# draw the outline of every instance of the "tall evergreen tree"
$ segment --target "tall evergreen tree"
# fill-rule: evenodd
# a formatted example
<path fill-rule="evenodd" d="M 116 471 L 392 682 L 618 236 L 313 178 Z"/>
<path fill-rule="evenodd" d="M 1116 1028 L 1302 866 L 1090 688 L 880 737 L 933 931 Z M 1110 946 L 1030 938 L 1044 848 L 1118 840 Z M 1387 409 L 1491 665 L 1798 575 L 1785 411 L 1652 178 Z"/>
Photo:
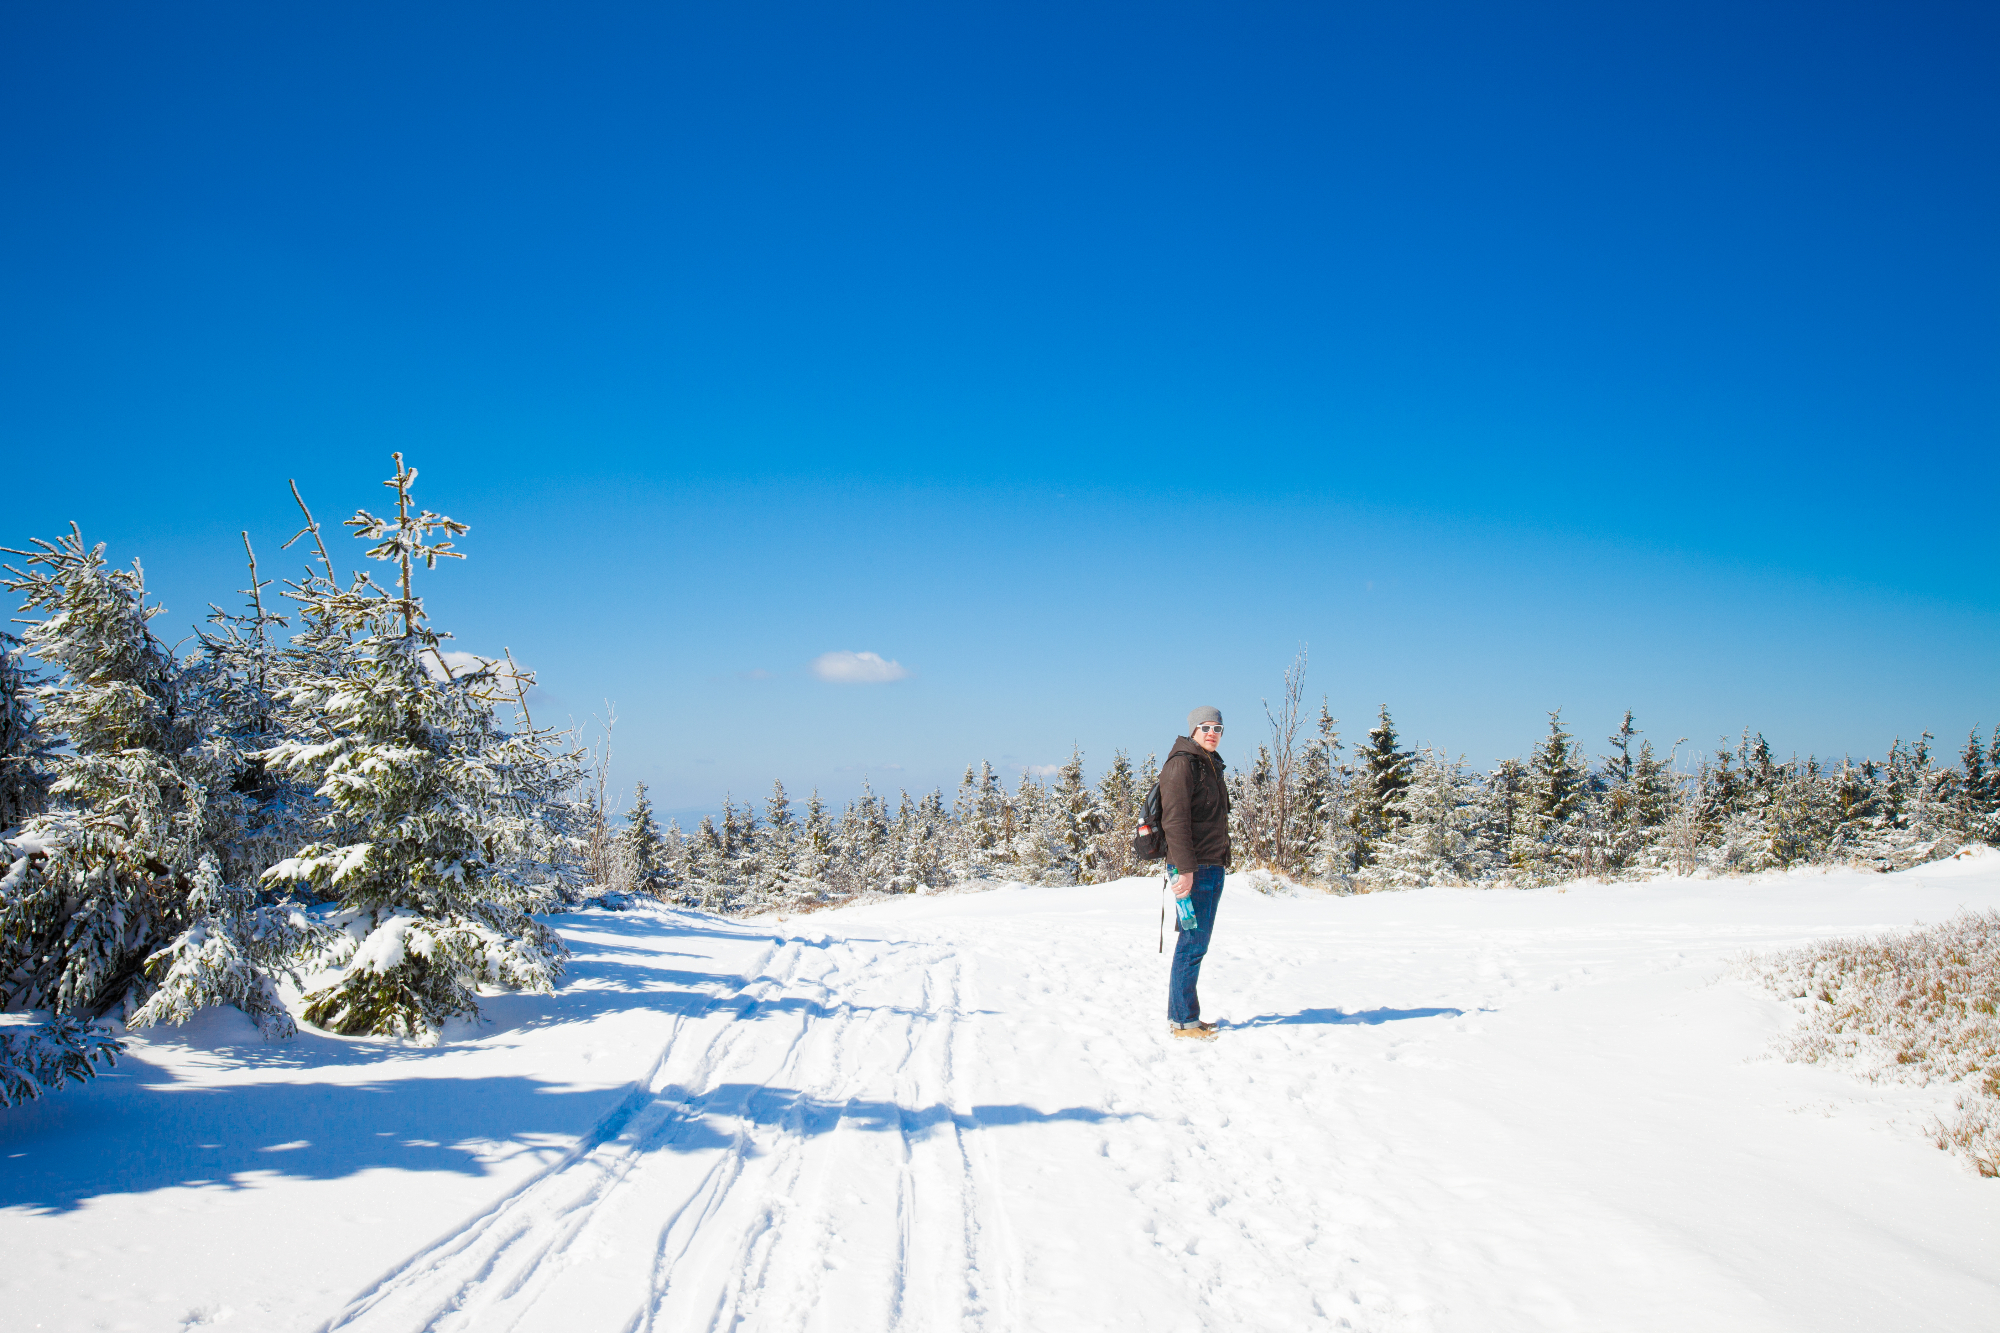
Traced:
<path fill-rule="evenodd" d="M 1524 773 L 1524 799 L 1513 820 L 1514 835 L 1508 850 L 1508 862 L 1531 879 L 1548 880 L 1572 874 L 1602 871 L 1606 830 L 1591 803 L 1594 782 L 1585 755 L 1561 722 L 1561 709 L 1549 713 L 1549 729 L 1528 759 Z"/>
<path fill-rule="evenodd" d="M 1515 844 L 1515 839 L 1523 833 L 1528 813 L 1528 768 L 1519 758 L 1507 758 L 1486 775 L 1484 803 L 1489 815 L 1489 849 L 1506 858 Z"/>
<path fill-rule="evenodd" d="M 775 901 L 788 891 L 793 880 L 793 854 L 798 830 L 782 780 L 774 780 L 771 795 L 767 798 L 763 826 L 753 834 L 757 860 L 757 884 L 759 893 L 768 900 Z"/>
<path fill-rule="evenodd" d="M 417 475 L 396 454 L 396 516 L 381 519 L 362 509 L 346 522 L 356 536 L 375 541 L 367 556 L 397 566 L 396 587 L 386 590 L 362 572 L 345 588 L 315 579 L 295 588 L 309 631 L 284 667 L 288 735 L 265 756 L 281 771 L 311 777 L 330 798 L 314 841 L 267 873 L 274 882 L 304 881 L 340 902 L 335 920 L 355 943 L 338 975 L 307 998 L 307 1019 L 330 1030 L 436 1040 L 447 1017 L 477 1015 L 476 988 L 485 984 L 547 992 L 561 973 L 562 942 L 531 914 L 552 903 L 564 884 L 550 823 L 576 781 L 576 756 L 556 751 L 552 732 L 502 730 L 493 707 L 508 689 L 491 663 L 469 671 L 450 668 L 413 587 L 415 566 L 459 555 L 435 534 L 456 537 L 467 527 L 432 511 L 413 511 L 410 489 Z"/>
<path fill-rule="evenodd" d="M 1386 702 L 1380 708 L 1377 725 L 1368 731 L 1369 745 L 1356 754 L 1359 761 L 1355 794 L 1349 817 L 1357 841 L 1355 848 L 1360 863 L 1365 864 L 1374 845 L 1401 823 L 1395 799 L 1409 783 L 1409 769 L 1415 756 L 1398 748 L 1398 737 Z"/>
<path fill-rule="evenodd" d="M 1097 800 L 1104 817 L 1102 830 L 1097 839 L 1094 860 L 1094 878 L 1108 880 L 1124 877 L 1132 871 L 1132 843 L 1145 790 L 1136 788 L 1133 766 L 1125 751 L 1119 749 L 1097 787 Z"/>
<path fill-rule="evenodd" d="M 1073 748 L 1073 753 L 1058 771 L 1049 804 L 1055 865 L 1051 866 L 1069 883 L 1091 883 L 1098 872 L 1100 841 L 1111 822 L 1097 795 L 1085 779 L 1081 748 Z"/>
<path fill-rule="evenodd" d="M 1314 734 L 1307 742 L 1301 760 L 1295 808 L 1294 843 L 1301 850 L 1298 864 L 1280 867 L 1289 874 L 1310 875 L 1324 839 L 1329 818 L 1337 818 L 1336 774 L 1341 746 L 1338 724 L 1323 697 Z"/>
<path fill-rule="evenodd" d="M 815 788 L 808 798 L 800 839 L 794 853 L 793 866 L 798 879 L 809 885 L 824 886 L 828 881 L 836 851 L 836 831 L 832 819 Z"/>
<path fill-rule="evenodd" d="M 1029 883 L 1067 883 L 1064 855 L 1047 791 L 1032 772 L 1024 769 L 1021 779 L 1007 806 L 1007 821 L 1012 833 L 1008 851 L 1016 874 Z"/>
<path fill-rule="evenodd" d="M 653 896 L 665 896 L 667 871 L 665 839 L 653 811 L 646 784 L 638 781 L 635 785 L 634 803 L 622 834 L 626 859 L 632 865 L 635 889 Z"/>

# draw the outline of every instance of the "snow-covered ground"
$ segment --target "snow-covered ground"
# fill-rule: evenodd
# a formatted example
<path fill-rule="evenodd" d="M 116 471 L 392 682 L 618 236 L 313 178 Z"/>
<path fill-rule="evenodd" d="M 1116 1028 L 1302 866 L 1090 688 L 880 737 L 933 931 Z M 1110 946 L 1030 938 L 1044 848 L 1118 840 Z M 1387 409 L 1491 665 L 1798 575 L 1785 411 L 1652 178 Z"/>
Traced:
<path fill-rule="evenodd" d="M 0 1304 L 6 1329 L 507 1330 L 774 1330 L 1617 1329 L 1972 1329 L 2000 1323 L 2000 1182 L 1979 1180 L 1924 1132 L 1950 1091 L 1874 1084 L 1770 1056 L 1790 1011 L 1730 967 L 1744 952 L 1946 918 L 1961 907 L 2000 907 L 2000 853 L 1885 876 L 1855 872 L 1531 891 L 1432 890 L 1346 899 L 1266 896 L 1233 877 L 1203 979 L 1204 1015 L 1228 1020 L 1213 1045 L 1167 1037 L 1156 881 L 944 895 L 747 924 L 669 910 L 558 918 L 577 955 L 561 994 L 489 1000 L 489 1022 L 431 1049 L 311 1035 L 269 1046 L 232 1013 L 140 1040 L 111 1076 L 0 1116 Z"/>

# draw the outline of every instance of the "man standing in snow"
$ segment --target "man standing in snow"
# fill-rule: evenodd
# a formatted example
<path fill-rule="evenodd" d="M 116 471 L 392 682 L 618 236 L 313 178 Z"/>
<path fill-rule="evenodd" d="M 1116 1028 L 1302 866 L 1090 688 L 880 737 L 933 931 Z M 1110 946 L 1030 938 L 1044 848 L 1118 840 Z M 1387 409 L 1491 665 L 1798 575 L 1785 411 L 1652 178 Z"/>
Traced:
<path fill-rule="evenodd" d="M 1179 933 L 1169 981 L 1168 1014 L 1174 1037 L 1214 1039 L 1217 1025 L 1201 1022 L 1197 986 L 1200 965 L 1207 951 L 1230 854 L 1228 826 L 1229 798 L 1223 779 L 1224 763 L 1216 753 L 1223 730 L 1221 711 L 1213 707 L 1197 707 L 1188 715 L 1188 736 L 1177 738 L 1160 772 L 1159 787 L 1170 874 L 1176 874 L 1173 888 Z"/>

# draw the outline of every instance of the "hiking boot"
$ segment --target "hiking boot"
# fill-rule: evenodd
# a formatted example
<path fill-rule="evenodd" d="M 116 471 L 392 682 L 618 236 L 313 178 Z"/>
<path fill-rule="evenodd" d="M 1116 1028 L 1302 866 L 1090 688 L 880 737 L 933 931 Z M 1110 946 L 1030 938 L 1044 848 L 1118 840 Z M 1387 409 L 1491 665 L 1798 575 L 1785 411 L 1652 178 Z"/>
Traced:
<path fill-rule="evenodd" d="M 1219 1031 L 1216 1024 L 1196 1021 L 1188 1023 L 1170 1023 L 1170 1032 L 1173 1037 L 1202 1040 L 1215 1040 Z"/>

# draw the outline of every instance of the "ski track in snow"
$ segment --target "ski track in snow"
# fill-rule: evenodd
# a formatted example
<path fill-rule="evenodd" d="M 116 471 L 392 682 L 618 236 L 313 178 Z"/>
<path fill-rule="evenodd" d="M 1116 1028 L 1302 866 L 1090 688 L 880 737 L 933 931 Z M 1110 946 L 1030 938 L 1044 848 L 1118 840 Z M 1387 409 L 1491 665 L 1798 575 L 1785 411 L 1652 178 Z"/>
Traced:
<path fill-rule="evenodd" d="M 965 959 L 934 944 L 894 943 L 865 952 L 847 941 L 793 939 L 768 948 L 747 985 L 679 1023 L 646 1085 L 601 1125 L 588 1146 L 411 1260 L 326 1326 L 356 1332 L 603 1328 L 635 1333 L 737 1328 L 1017 1328 L 1008 1248 L 980 1225 L 985 1155 L 958 1123 L 965 1109 L 952 1104 L 955 1065 L 972 1060 Z"/>

